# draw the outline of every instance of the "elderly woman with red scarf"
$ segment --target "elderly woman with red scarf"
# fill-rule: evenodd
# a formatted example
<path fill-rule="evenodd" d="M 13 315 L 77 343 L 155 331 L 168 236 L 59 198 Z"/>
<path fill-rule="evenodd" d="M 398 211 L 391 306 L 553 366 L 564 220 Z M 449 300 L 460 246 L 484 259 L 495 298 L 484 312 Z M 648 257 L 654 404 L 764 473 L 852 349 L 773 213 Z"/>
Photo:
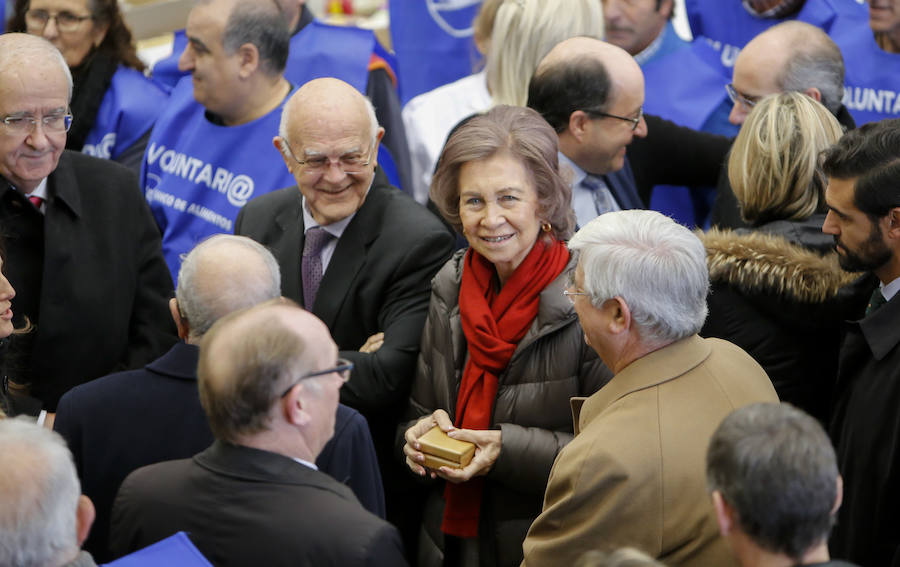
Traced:
<path fill-rule="evenodd" d="M 446 220 L 463 233 L 470 247 L 457 253 L 436 275 L 410 402 L 410 422 L 400 426 L 406 464 L 417 476 L 445 480 L 425 503 L 425 519 L 419 544 L 419 563 L 454 565 L 518 565 L 522 558 L 521 544 L 531 522 L 539 514 L 550 469 L 559 450 L 573 437 L 569 397 L 592 394 L 612 376 L 586 344 L 573 307 L 563 293 L 577 264 L 564 243 L 574 228 L 570 189 L 559 173 L 556 132 L 534 111 L 526 108 L 499 106 L 462 124 L 448 139 L 431 186 L 431 196 Z M 472 463 L 463 468 L 426 469 L 417 439 L 437 424 L 452 437 L 477 445 Z"/>

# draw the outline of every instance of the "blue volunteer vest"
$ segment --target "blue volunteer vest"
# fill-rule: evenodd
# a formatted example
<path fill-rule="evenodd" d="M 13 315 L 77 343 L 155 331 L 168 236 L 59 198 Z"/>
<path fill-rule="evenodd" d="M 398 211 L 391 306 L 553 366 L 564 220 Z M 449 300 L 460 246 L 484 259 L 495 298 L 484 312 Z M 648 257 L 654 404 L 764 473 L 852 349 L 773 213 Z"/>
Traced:
<path fill-rule="evenodd" d="M 806 22 L 821 28 L 828 32 L 838 15 L 847 15 L 855 11 L 866 10 L 857 4 L 856 0 L 806 0 L 802 8 L 792 17 L 781 19 L 767 19 L 754 17 L 743 8 L 740 0 L 685 0 L 685 6 L 692 35 L 696 38 L 705 36 L 720 53 L 720 64 L 728 70 L 728 75 L 741 48 L 757 35 L 780 22 L 795 19 Z"/>
<path fill-rule="evenodd" d="M 106 567 L 153 567 L 161 565 L 184 567 L 212 567 L 212 565 L 193 544 L 184 532 L 179 532 L 171 536 L 140 550 L 107 564 Z"/>
<path fill-rule="evenodd" d="M 115 159 L 150 130 L 165 106 L 169 94 L 138 71 L 121 65 L 114 75 L 101 103 L 94 124 L 85 141 L 83 152 L 103 159 Z"/>
<path fill-rule="evenodd" d="M 252 198 L 296 183 L 271 141 L 277 135 L 282 107 L 278 107 L 259 119 L 239 126 L 218 126 L 206 119 L 204 107 L 194 100 L 192 82 L 189 77 L 181 80 L 173 90 L 166 109 L 153 129 L 141 169 L 141 186 L 162 233 L 162 246 L 164 255 L 174 281 L 180 268 L 182 254 L 189 252 L 198 242 L 213 234 L 233 232 L 233 224 L 241 208 Z"/>
<path fill-rule="evenodd" d="M 900 118 L 900 54 L 889 53 L 878 47 L 867 21 L 846 19 L 837 23 L 830 34 L 840 48 L 847 63 L 845 74 L 845 89 L 843 103 L 848 109 L 857 125 L 889 118 Z"/>
<path fill-rule="evenodd" d="M 675 51 L 666 56 L 649 61 L 643 68 L 646 83 L 644 108 L 645 112 L 659 116 L 695 130 L 706 130 L 707 122 L 727 97 L 724 87 L 730 80 L 720 62 L 719 52 L 702 39 L 691 43 L 688 48 Z M 710 190 L 699 188 L 692 190 L 686 187 L 665 185 L 656 187 L 651 196 L 650 207 L 672 217 L 685 226 L 703 226 L 709 208 Z M 729 131 L 716 133 L 736 136 L 737 126 Z"/>

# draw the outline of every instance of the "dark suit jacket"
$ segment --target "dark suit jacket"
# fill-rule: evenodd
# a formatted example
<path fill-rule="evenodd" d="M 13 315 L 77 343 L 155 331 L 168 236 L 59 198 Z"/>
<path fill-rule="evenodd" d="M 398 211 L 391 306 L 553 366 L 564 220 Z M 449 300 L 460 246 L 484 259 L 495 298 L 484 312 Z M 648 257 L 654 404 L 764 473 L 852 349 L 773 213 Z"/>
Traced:
<path fill-rule="evenodd" d="M 629 159 L 626 158 L 624 165 L 621 169 L 603 176 L 603 178 L 616 200 L 617 204 L 624 210 L 645 208 L 638 194 L 634 176 Z"/>
<path fill-rule="evenodd" d="M 454 238 L 437 218 L 407 195 L 389 186 L 379 171 L 364 202 L 340 238 L 321 283 L 312 312 L 324 321 L 341 351 L 340 356 L 356 364 L 350 380 L 341 390 L 341 401 L 359 410 L 367 417 L 383 462 L 389 460 L 394 429 L 409 394 L 430 296 L 431 279 L 451 255 Z M 256 197 L 241 210 L 235 223 L 235 234 L 248 236 L 270 248 L 281 265 L 283 294 L 303 305 L 300 259 L 304 238 L 301 194 L 296 186 Z M 370 335 L 384 331 L 385 343 L 375 354 L 357 352 Z"/>
<path fill-rule="evenodd" d="M 158 462 L 191 457 L 209 446 L 214 440 L 198 397 L 196 370 L 199 350 L 196 346 L 179 342 L 166 354 L 142 369 L 111 375 L 74 388 L 61 399 L 54 427 L 67 441 L 74 457 L 83 492 L 94 502 L 98 517 L 84 546 L 99 562 L 108 560 L 108 535 L 110 516 L 115 495 L 126 476 L 138 468 Z M 346 406 L 339 405 L 333 437 L 316 460 L 319 469 L 352 488 L 366 509 L 384 517 L 384 499 L 379 470 L 367 424 L 359 413 Z"/>
<path fill-rule="evenodd" d="M 216 441 L 210 448 L 190 459 L 155 464 L 135 471 L 123 483 L 115 502 L 111 535 L 111 550 L 118 556 L 138 549 L 182 530 L 188 532 L 194 544 L 214 565 L 309 565 L 314 566 L 405 565 L 400 539 L 394 527 L 363 509 L 349 489 L 328 476 L 278 454 Z"/>
<path fill-rule="evenodd" d="M 173 286 L 161 252 L 160 235 L 132 172 L 121 165 L 75 152 L 63 151 L 56 170 L 48 177 L 48 197 L 44 216 L 19 192 L 11 189 L 7 181 L 0 177 L 0 227 L 8 253 L 4 269 L 17 294 L 12 306 L 18 320 L 27 315 L 37 328 L 30 336 L 19 337 L 12 345 L 21 361 L 21 372 L 12 371 L 15 380 L 32 383 L 31 392 L 53 412 L 61 395 L 71 387 L 116 370 L 141 366 L 165 352 L 177 339 L 167 305 Z"/>

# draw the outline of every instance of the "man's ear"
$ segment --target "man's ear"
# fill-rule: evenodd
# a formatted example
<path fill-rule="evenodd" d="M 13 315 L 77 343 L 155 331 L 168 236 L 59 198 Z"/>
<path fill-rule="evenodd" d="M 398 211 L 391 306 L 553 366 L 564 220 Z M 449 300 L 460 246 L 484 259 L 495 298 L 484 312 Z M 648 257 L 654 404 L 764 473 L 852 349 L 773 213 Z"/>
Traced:
<path fill-rule="evenodd" d="M 285 420 L 290 424 L 303 427 L 309 424 L 311 417 L 305 407 L 306 401 L 304 389 L 302 382 L 293 386 L 289 392 L 281 401 L 281 407 Z"/>
<path fill-rule="evenodd" d="M 832 516 L 836 515 L 842 503 L 843 493 L 843 480 L 840 474 L 836 479 L 836 495 L 834 505 L 831 511 Z"/>
<path fill-rule="evenodd" d="M 894 207 L 887 213 L 885 222 L 886 226 L 884 228 L 888 238 L 898 242 L 900 242 L 900 207 Z"/>
<path fill-rule="evenodd" d="M 817 87 L 811 87 L 802 92 L 818 102 L 822 103 L 822 97 L 821 92 Z"/>
<path fill-rule="evenodd" d="M 580 142 L 584 139 L 590 126 L 591 119 L 588 114 L 581 110 L 575 110 L 570 116 L 567 130 Z"/>
<path fill-rule="evenodd" d="M 609 321 L 609 332 L 617 334 L 630 330 L 632 318 L 629 307 L 622 297 L 617 296 L 604 302 L 602 309 L 608 309 Z"/>
<path fill-rule="evenodd" d="M 275 136 L 273 139 L 273 145 L 278 151 L 290 173 L 294 174 L 294 168 L 299 165 L 287 155 L 287 148 L 285 147 L 289 142 L 280 136 Z"/>
<path fill-rule="evenodd" d="M 178 337 L 183 340 L 186 340 L 189 334 L 189 326 L 187 320 L 182 317 L 176 298 L 170 298 L 169 305 L 170 312 L 177 329 Z"/>
<path fill-rule="evenodd" d="M 79 549 L 87 538 L 96 516 L 96 512 L 92 502 L 86 495 L 80 495 L 76 511 L 76 531 L 77 541 Z"/>
<path fill-rule="evenodd" d="M 236 53 L 239 59 L 239 74 L 240 78 L 245 79 L 251 76 L 260 67 L 260 57 L 258 47 L 251 43 L 245 43 L 238 48 Z"/>
<path fill-rule="evenodd" d="M 724 499 L 720 491 L 713 491 L 711 495 L 717 521 L 720 530 L 720 534 L 724 537 L 728 536 L 732 532 L 734 527 L 733 510 Z"/>

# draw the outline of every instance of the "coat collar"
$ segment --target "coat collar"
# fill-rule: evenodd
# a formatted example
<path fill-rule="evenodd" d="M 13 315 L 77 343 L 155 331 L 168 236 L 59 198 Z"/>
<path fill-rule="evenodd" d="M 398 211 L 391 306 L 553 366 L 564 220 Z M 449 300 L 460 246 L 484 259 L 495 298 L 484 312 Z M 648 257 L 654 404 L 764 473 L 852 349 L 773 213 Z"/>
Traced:
<path fill-rule="evenodd" d="M 896 294 L 893 298 L 877 310 L 857 323 L 876 360 L 883 360 L 900 342 L 900 327 L 896 324 L 900 316 L 900 294 Z"/>
<path fill-rule="evenodd" d="M 703 363 L 711 355 L 711 348 L 707 341 L 696 334 L 662 348 L 636 360 L 615 375 L 609 383 L 588 398 L 572 398 L 572 408 L 576 435 L 616 401 L 633 392 L 659 385 L 682 375 Z"/>
<path fill-rule="evenodd" d="M 225 442 L 217 439 L 210 447 L 193 457 L 194 463 L 217 474 L 258 482 L 298 485 L 305 485 L 332 492 L 347 499 L 353 499 L 350 489 L 334 480 L 325 474 L 303 465 L 286 456 L 271 452 Z"/>
<path fill-rule="evenodd" d="M 48 177 L 47 181 L 48 203 L 61 203 L 76 216 L 81 216 L 82 204 L 78 182 L 71 160 L 71 150 L 64 150 L 61 155 L 56 168 Z M 11 184 L 4 178 L 0 177 L 0 195 L 13 188 Z"/>
<path fill-rule="evenodd" d="M 169 351 L 159 358 L 147 364 L 145 368 L 151 372 L 169 377 L 193 381 L 197 380 L 196 371 L 199 354 L 199 350 L 197 346 L 189 344 L 179 340 Z"/>

